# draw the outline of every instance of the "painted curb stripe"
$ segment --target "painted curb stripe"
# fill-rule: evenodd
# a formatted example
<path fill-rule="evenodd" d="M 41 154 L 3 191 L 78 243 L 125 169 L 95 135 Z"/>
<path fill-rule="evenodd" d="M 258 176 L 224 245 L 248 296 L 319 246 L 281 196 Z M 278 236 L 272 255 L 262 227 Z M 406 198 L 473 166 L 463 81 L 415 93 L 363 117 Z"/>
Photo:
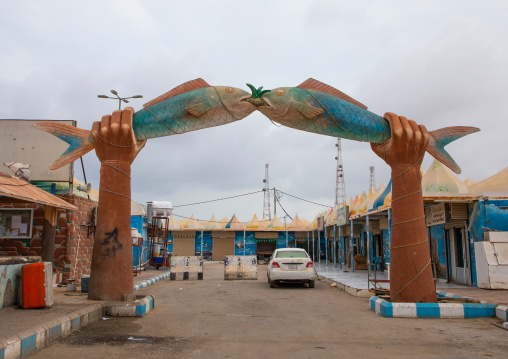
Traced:
<path fill-rule="evenodd" d="M 500 307 L 495 304 L 458 303 L 391 303 L 375 296 L 370 299 L 370 306 L 376 313 L 386 317 L 398 317 L 421 318 L 470 318 L 491 317 L 496 316 L 498 311 L 495 307 Z"/>
<path fill-rule="evenodd" d="M 150 285 L 155 284 L 155 283 L 164 279 L 170 277 L 170 272 L 167 272 L 167 273 L 160 275 L 156 277 L 145 280 L 144 281 L 139 283 L 134 286 L 134 291 L 138 290 L 142 288 L 148 287 Z"/>
<path fill-rule="evenodd" d="M 36 334 L 34 334 L 30 336 L 21 340 L 21 356 L 25 356 L 35 351 L 36 347 Z"/>

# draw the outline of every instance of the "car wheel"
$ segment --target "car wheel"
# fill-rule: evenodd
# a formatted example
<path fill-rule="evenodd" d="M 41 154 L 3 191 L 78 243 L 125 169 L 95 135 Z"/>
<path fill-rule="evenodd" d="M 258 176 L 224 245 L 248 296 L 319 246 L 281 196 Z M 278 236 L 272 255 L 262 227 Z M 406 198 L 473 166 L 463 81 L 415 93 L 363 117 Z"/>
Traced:
<path fill-rule="evenodd" d="M 309 288 L 314 288 L 315 285 L 315 281 L 313 280 L 309 280 L 308 285 L 309 283 Z"/>
<path fill-rule="evenodd" d="M 276 285 L 275 281 L 269 281 L 270 285 L 270 288 L 275 288 L 276 286 Z"/>

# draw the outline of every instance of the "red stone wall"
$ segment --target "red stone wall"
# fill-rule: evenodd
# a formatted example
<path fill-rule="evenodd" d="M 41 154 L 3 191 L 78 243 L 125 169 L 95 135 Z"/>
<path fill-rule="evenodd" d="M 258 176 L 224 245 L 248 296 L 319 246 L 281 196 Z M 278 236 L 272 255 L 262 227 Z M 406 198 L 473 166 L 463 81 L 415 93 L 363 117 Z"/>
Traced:
<path fill-rule="evenodd" d="M 58 209 L 55 235 L 54 266 L 54 273 L 62 273 L 64 281 L 69 278 L 74 278 L 78 283 L 82 275 L 90 274 L 91 258 L 93 250 L 93 233 L 88 236 L 88 227 L 83 226 L 90 223 L 93 208 L 97 206 L 97 202 L 81 197 L 73 195 L 63 195 L 63 199 L 76 206 L 79 210 L 70 210 Z M 0 256 L 41 256 L 42 248 L 44 213 L 44 206 L 11 199 L 0 199 L 0 208 L 34 208 L 32 239 L 21 240 L 17 239 L 0 239 Z"/>
<path fill-rule="evenodd" d="M 81 279 L 82 275 L 90 275 L 91 262 L 93 250 L 94 234 L 92 233 L 88 237 L 88 228 L 86 225 L 91 222 L 93 208 L 97 206 L 98 202 L 74 195 L 65 195 L 63 199 L 76 206 L 79 210 L 68 210 L 66 216 L 62 215 L 58 215 L 57 226 L 64 223 L 68 226 L 64 236 L 60 230 L 61 241 L 65 236 L 65 246 L 61 249 L 65 248 L 65 255 L 64 270 L 65 268 L 64 273 L 68 273 L 68 278 L 74 278 L 77 282 Z M 55 266 L 57 263 L 57 248 L 55 248 Z M 55 241 L 57 244 L 56 236 Z"/>

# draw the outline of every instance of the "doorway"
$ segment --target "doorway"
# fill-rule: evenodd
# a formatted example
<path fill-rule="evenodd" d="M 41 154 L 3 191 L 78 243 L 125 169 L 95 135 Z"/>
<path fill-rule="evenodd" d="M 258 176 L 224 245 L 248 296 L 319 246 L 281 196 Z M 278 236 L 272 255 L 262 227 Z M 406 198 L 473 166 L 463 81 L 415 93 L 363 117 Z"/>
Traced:
<path fill-rule="evenodd" d="M 447 230 L 447 239 L 449 243 L 449 251 L 448 255 L 449 267 L 449 279 L 455 282 L 463 284 L 468 284 L 469 280 L 469 270 L 468 253 L 469 253 L 465 236 L 465 227 L 455 227 Z"/>

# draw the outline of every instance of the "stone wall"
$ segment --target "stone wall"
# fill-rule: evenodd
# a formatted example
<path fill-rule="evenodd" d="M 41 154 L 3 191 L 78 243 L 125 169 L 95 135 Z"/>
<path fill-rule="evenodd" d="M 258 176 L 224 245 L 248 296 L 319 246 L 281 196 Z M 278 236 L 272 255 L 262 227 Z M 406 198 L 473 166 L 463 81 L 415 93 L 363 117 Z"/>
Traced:
<path fill-rule="evenodd" d="M 93 208 L 98 205 L 96 201 L 73 195 L 65 195 L 61 197 L 66 201 L 76 206 L 77 210 L 58 209 L 55 236 L 54 261 L 54 273 L 61 273 L 61 280 L 64 281 L 69 278 L 73 278 L 79 281 L 82 275 L 90 275 L 91 260 L 93 249 L 93 231 L 88 237 L 88 228 L 85 224 L 89 224 L 92 217 Z M 0 200 L 0 208 L 34 208 L 34 213 L 32 235 L 32 239 L 0 239 L 0 256 L 41 256 L 42 252 L 44 213 L 44 206 L 12 199 L 5 198 Z"/>

